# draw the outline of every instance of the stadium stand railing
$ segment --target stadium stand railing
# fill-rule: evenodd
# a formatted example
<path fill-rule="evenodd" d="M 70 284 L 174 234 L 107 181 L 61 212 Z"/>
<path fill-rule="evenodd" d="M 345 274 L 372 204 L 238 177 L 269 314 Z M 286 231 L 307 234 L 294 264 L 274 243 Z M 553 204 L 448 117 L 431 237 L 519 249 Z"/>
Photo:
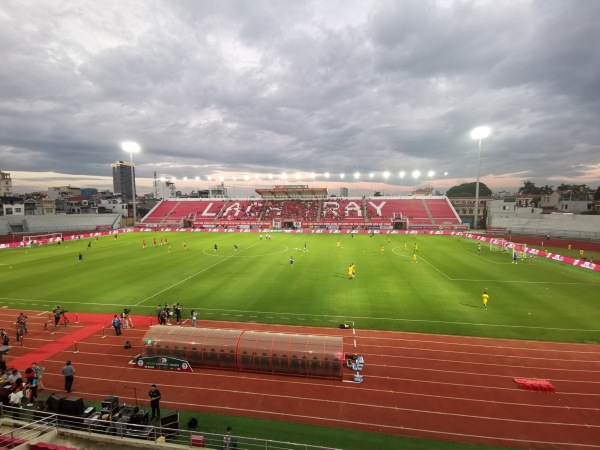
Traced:
<path fill-rule="evenodd" d="M 99 446 L 103 445 L 109 448 L 131 449 L 143 447 L 143 441 L 149 446 L 160 446 L 161 439 L 167 444 L 176 444 L 173 448 L 193 447 L 222 448 L 224 435 L 197 430 L 183 428 L 185 424 L 178 423 L 178 428 L 149 425 L 133 425 L 124 419 L 112 420 L 104 420 L 98 417 L 98 414 L 87 417 L 58 414 L 36 410 L 32 416 L 31 411 L 22 408 L 0 405 L 0 415 L 3 420 L 3 432 L 0 436 L 0 447 L 5 448 L 28 448 L 32 450 L 44 449 L 67 450 L 72 449 L 72 442 L 78 442 L 77 448 L 89 447 L 92 442 Z M 338 450 L 331 447 L 325 447 L 306 444 L 252 438 L 236 435 L 237 447 L 249 450 L 269 449 L 310 450 Z M 122 415 L 122 408 L 118 415 Z"/>

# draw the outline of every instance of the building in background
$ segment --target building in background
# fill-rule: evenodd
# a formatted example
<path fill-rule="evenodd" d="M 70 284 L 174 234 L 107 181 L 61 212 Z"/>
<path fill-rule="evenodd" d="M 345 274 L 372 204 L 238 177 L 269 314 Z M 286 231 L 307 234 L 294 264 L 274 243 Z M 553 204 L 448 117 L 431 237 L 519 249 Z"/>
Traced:
<path fill-rule="evenodd" d="M 5 172 L 0 171 L 0 197 L 11 196 L 12 194 L 12 182 L 10 174 Z"/>
<path fill-rule="evenodd" d="M 113 178 L 113 190 L 115 195 L 131 201 L 135 198 L 135 167 L 131 162 L 117 161 L 111 165 Z"/>
<path fill-rule="evenodd" d="M 77 196 L 81 195 L 81 189 L 77 187 L 73 187 L 69 186 L 51 187 L 48 188 L 48 197 L 55 199 L 66 197 Z"/>
<path fill-rule="evenodd" d="M 348 197 L 349 193 L 348 188 L 344 187 L 341 187 L 340 190 L 340 197 Z"/>
<path fill-rule="evenodd" d="M 85 197 L 90 198 L 97 195 L 98 193 L 98 189 L 96 188 L 81 188 L 80 193 L 80 195 Z"/>

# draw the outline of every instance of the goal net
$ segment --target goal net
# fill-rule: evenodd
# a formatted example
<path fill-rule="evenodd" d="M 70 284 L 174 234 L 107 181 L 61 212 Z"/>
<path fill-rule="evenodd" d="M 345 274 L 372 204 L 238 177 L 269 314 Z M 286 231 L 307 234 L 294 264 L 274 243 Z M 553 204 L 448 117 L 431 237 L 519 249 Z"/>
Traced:
<path fill-rule="evenodd" d="M 526 244 L 514 243 L 510 242 L 510 246 L 514 259 L 515 253 L 517 259 L 525 259 L 526 257 L 527 252 L 527 248 Z"/>
<path fill-rule="evenodd" d="M 35 245 L 46 243 L 62 241 L 63 237 L 62 233 L 46 233 L 48 234 L 37 235 L 23 236 L 23 245 L 29 247 Z"/>
<path fill-rule="evenodd" d="M 524 259 L 527 252 L 527 248 L 526 244 L 517 243 L 509 241 L 500 238 L 498 239 L 490 239 L 490 251 L 499 251 L 513 255 L 517 252 L 517 258 Z"/>
<path fill-rule="evenodd" d="M 506 246 L 508 242 L 504 239 L 500 238 L 496 239 L 497 238 L 492 238 L 489 243 L 490 245 L 490 251 L 494 251 L 507 252 L 507 248 Z"/>

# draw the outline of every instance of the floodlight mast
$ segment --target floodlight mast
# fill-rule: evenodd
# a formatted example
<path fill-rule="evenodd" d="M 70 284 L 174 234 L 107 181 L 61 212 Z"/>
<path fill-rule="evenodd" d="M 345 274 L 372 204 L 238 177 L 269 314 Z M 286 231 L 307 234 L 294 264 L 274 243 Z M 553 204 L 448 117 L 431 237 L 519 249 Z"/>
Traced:
<path fill-rule="evenodd" d="M 131 164 L 132 190 L 133 216 L 133 227 L 135 230 L 136 224 L 136 200 L 135 181 L 135 177 L 133 159 L 133 153 L 139 153 L 141 149 L 140 145 L 138 143 L 130 141 L 126 141 L 121 143 L 122 150 L 130 154 Z"/>
<path fill-rule="evenodd" d="M 473 228 L 476 229 L 478 228 L 478 220 L 479 198 L 480 179 L 481 165 L 481 156 L 482 140 L 488 137 L 491 131 L 489 127 L 482 126 L 484 127 L 478 127 L 472 130 L 471 135 L 472 139 L 478 140 L 478 167 L 476 183 L 475 201 L 474 214 L 474 221 Z"/>

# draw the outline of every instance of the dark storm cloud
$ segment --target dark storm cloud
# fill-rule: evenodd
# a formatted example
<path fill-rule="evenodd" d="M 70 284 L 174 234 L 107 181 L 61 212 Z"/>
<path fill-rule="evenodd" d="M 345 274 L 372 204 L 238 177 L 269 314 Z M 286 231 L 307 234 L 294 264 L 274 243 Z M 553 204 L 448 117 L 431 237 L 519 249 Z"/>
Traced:
<path fill-rule="evenodd" d="M 205 176 L 308 172 L 354 173 L 393 172 L 388 184 L 407 184 L 394 174 L 412 170 L 448 172 L 454 180 L 472 181 L 476 173 L 477 144 L 468 136 L 473 126 L 488 125 L 494 130 L 483 146 L 482 179 L 492 186 L 519 187 L 525 179 L 541 184 L 581 181 L 597 187 L 600 170 L 598 121 L 600 88 L 599 28 L 600 3 L 594 0 L 562 1 L 346 1 L 342 2 L 204 1 L 70 1 L 6 1 L 0 4 L 0 43 L 3 65 L 0 71 L 0 169 L 9 172 L 44 171 L 74 175 L 109 176 L 111 162 L 130 159 L 118 146 L 123 139 L 141 142 L 143 153 L 135 156 L 138 176 Z"/>

